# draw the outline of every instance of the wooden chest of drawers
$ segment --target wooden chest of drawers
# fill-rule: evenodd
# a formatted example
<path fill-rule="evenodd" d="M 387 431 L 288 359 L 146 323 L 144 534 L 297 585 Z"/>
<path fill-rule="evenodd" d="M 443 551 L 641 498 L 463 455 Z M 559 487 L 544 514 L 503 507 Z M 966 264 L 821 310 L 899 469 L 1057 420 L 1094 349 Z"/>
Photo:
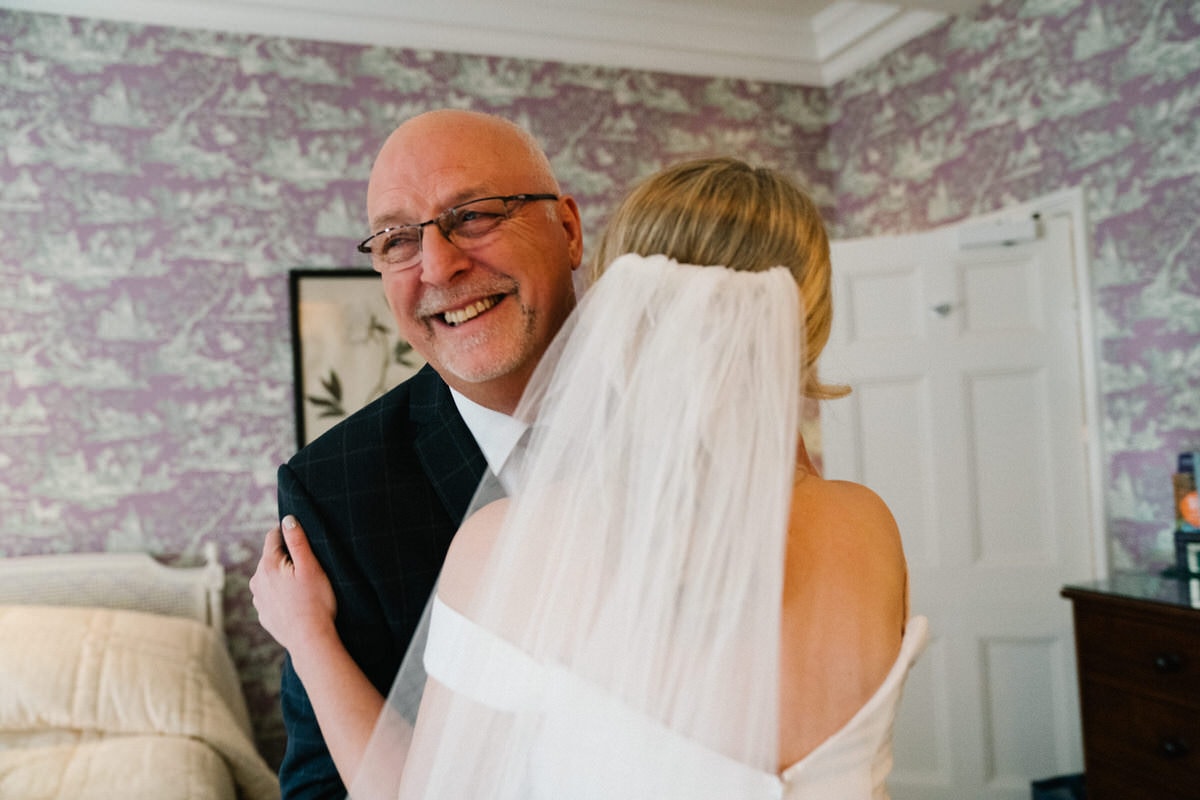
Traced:
<path fill-rule="evenodd" d="M 1193 607 L 1193 587 L 1188 582 L 1133 575 L 1120 575 L 1096 584 L 1064 587 L 1062 595 L 1072 600 L 1082 719 L 1088 800 L 1200 800 L 1200 609 Z"/>

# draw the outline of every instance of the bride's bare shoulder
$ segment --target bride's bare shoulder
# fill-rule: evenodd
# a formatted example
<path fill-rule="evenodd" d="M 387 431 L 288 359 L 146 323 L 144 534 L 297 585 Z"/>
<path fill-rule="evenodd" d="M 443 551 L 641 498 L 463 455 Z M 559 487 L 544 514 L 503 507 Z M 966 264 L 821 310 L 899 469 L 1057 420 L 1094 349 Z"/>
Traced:
<path fill-rule="evenodd" d="M 789 538 L 789 567 L 805 572 L 825 573 L 822 581 L 831 580 L 833 574 L 841 574 L 845 580 L 854 581 L 869 574 L 873 580 L 887 579 L 887 583 L 904 584 L 907 571 L 899 527 L 891 511 L 879 495 L 868 487 L 849 481 L 823 479 L 814 475 L 807 475 L 795 483 Z"/>
<path fill-rule="evenodd" d="M 491 537 L 497 532 L 511 503 L 510 498 L 502 497 L 483 506 L 474 512 L 464 520 L 453 540 L 456 545 L 461 540 L 468 541 L 481 537 Z"/>
<path fill-rule="evenodd" d="M 793 497 L 795 507 L 804 511 L 803 517 L 813 523 L 824 523 L 845 525 L 855 523 L 888 532 L 896 531 L 896 522 L 889 508 L 880 496 L 870 488 L 850 481 L 825 479 L 813 474 L 807 474 L 796 481 Z"/>
<path fill-rule="evenodd" d="M 439 580 L 438 593 L 442 600 L 462 611 L 479 579 L 490 555 L 510 503 L 507 498 L 502 498 L 480 508 L 463 521 L 452 540 Z"/>

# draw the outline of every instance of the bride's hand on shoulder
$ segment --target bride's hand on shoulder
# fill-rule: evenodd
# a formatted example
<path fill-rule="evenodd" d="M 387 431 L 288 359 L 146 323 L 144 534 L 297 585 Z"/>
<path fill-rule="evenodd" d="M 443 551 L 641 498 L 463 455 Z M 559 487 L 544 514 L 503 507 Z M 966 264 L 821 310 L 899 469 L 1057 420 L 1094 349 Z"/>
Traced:
<path fill-rule="evenodd" d="M 318 562 L 298 521 L 290 515 L 266 535 L 261 558 L 250 581 L 250 587 L 260 623 L 274 639 L 290 652 L 307 645 L 316 638 L 337 634 L 333 624 L 336 614 L 336 600 L 328 577 Z"/>

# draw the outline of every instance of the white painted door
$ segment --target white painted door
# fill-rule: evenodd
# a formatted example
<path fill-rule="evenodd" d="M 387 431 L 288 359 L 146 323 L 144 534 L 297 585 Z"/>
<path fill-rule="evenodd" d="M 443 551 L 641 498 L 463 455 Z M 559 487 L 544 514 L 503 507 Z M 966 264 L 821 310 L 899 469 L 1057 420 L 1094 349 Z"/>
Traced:
<path fill-rule="evenodd" d="M 913 611 L 931 618 L 932 642 L 910 677 L 895 734 L 896 764 L 890 784 L 894 800 L 1028 800 L 1031 780 L 1083 770 L 1070 607 L 1058 594 L 1062 584 L 1096 578 L 1106 567 L 1098 562 L 1090 483 L 1085 391 L 1071 214 L 1057 214 L 1039 220 L 1037 241 L 962 251 L 956 226 L 915 235 L 837 242 L 833 249 L 835 328 L 822 363 L 824 379 L 852 384 L 853 395 L 821 406 L 822 450 L 826 475 L 860 481 L 879 492 L 898 518 L 909 562 Z"/>

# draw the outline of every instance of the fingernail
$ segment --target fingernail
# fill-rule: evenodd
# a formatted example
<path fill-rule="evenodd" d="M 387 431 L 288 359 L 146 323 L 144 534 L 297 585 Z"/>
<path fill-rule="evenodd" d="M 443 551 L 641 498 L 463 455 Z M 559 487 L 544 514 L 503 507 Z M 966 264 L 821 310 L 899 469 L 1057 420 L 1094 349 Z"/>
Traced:
<path fill-rule="evenodd" d="M 294 516 L 289 514 L 284 517 L 282 521 L 283 528 L 287 529 L 291 529 L 296 528 L 298 523 Z"/>

